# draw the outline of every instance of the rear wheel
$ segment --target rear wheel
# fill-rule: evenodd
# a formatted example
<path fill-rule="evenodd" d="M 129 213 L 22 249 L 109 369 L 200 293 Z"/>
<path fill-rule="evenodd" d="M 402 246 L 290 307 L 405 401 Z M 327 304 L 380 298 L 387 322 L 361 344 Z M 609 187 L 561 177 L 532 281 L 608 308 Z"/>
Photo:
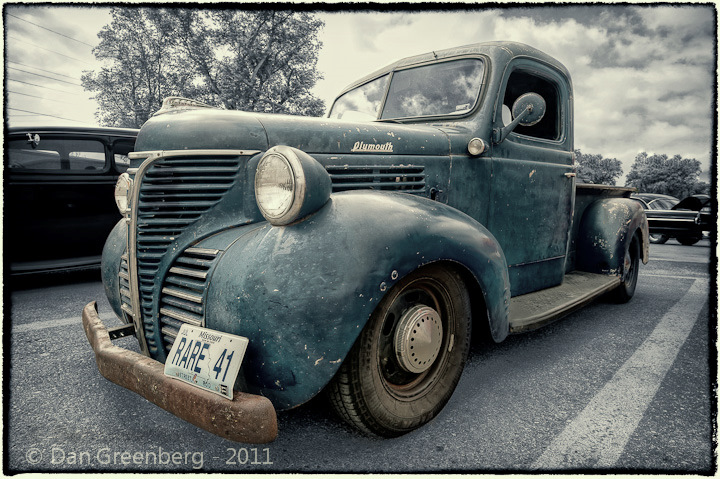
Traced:
<path fill-rule="evenodd" d="M 680 244 L 688 246 L 696 244 L 702 238 L 698 237 L 678 237 L 677 239 Z"/>
<path fill-rule="evenodd" d="M 616 302 L 623 303 L 627 302 L 633 297 L 637 284 L 639 270 L 640 254 L 640 241 L 637 235 L 633 235 L 632 239 L 626 246 L 623 264 L 622 279 L 621 283 L 612 293 L 613 298 Z"/>
<path fill-rule="evenodd" d="M 651 234 L 650 233 L 649 238 L 650 243 L 655 244 L 663 244 L 667 242 L 669 238 L 667 235 L 661 234 Z"/>
<path fill-rule="evenodd" d="M 458 382 L 467 357 L 471 333 L 470 310 L 470 299 L 462 279 L 457 273 L 438 266 L 429 266 L 413 273 L 398 283 L 381 301 L 332 382 L 328 390 L 332 406 L 346 422 L 367 433 L 388 437 L 399 436 L 425 424 L 438 414 L 450 397 Z"/>

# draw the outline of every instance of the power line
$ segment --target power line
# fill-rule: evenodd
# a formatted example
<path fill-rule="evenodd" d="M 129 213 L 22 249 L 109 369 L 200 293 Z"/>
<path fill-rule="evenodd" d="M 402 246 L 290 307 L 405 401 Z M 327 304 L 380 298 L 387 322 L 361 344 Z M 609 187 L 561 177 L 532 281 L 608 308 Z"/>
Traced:
<path fill-rule="evenodd" d="M 57 54 L 61 56 L 87 64 L 92 66 L 92 63 L 72 57 L 53 50 L 48 49 L 31 43 L 9 35 L 7 38 L 12 39 L 19 42 L 27 44 L 31 46 Z M 6 48 L 7 50 L 7 45 Z"/>
<path fill-rule="evenodd" d="M 75 103 L 54 99 L 50 98 L 46 98 L 34 95 L 8 90 L 5 91 L 9 93 L 41 99 L 45 101 L 53 101 L 68 104 L 73 104 Z"/>
<path fill-rule="evenodd" d="M 78 95 L 81 93 L 70 92 L 49 87 L 19 80 L 13 79 L 8 79 L 6 80 L 25 84 L 41 88 L 43 88 L 68 94 L 74 95 Z"/>
<path fill-rule="evenodd" d="M 9 16 L 15 18 L 22 21 L 26 22 L 35 26 L 51 32 L 64 37 L 91 47 L 95 46 L 85 42 L 66 35 L 45 27 L 16 16 L 9 13 L 6 14 Z"/>
<path fill-rule="evenodd" d="M 68 78 L 76 80 L 79 80 L 79 78 L 54 72 L 52 71 L 46 70 L 30 65 L 25 64 L 15 61 L 11 60 L 7 60 L 7 63 L 11 63 L 30 68 L 33 68 L 37 70 Z"/>
<path fill-rule="evenodd" d="M 58 79 L 45 75 L 35 73 L 24 70 L 14 67 L 7 66 L 8 70 L 13 70 L 44 78 L 47 78 L 57 82 L 60 82 L 76 86 L 82 86 L 82 84 L 78 83 L 71 82 L 64 80 Z"/>
<path fill-rule="evenodd" d="M 72 119 L 46 114 L 29 111 L 20 109 L 12 108 L 7 108 L 8 110 L 19 111 L 24 113 L 28 113 L 39 116 L 44 116 L 49 117 L 66 120 L 69 121 L 73 121 L 81 123 L 86 123 L 88 122 L 79 120 L 75 119 Z"/>

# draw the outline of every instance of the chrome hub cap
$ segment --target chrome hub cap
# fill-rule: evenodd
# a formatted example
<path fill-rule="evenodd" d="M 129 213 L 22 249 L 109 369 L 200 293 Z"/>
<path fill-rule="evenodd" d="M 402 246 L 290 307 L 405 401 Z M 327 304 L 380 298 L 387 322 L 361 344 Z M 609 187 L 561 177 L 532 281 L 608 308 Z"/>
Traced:
<path fill-rule="evenodd" d="M 397 359 L 401 367 L 408 372 L 419 374 L 430 368 L 440 352 L 443 336 L 442 324 L 440 316 L 434 309 L 423 305 L 417 305 L 405 312 L 399 321 L 394 338 L 394 348 Z"/>

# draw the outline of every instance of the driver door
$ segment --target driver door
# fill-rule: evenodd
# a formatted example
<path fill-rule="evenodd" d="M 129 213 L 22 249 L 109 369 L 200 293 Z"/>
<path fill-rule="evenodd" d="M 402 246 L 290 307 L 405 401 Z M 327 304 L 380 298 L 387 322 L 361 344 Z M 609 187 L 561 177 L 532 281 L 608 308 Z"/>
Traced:
<path fill-rule="evenodd" d="M 516 296 L 560 284 L 564 276 L 569 234 L 571 229 L 575 186 L 573 156 L 572 105 L 569 80 L 562 74 L 542 64 L 526 59 L 520 59 L 511 64 L 505 75 L 499 96 L 509 108 L 520 95 L 531 92 L 541 95 L 548 106 L 545 115 L 535 126 L 519 126 L 500 144 L 495 147 L 492 162 L 492 187 L 488 222 L 489 228 L 498 240 L 505 253 L 509 268 L 512 295 Z M 503 105 L 498 105 L 495 127 L 503 127 L 502 113 Z"/>

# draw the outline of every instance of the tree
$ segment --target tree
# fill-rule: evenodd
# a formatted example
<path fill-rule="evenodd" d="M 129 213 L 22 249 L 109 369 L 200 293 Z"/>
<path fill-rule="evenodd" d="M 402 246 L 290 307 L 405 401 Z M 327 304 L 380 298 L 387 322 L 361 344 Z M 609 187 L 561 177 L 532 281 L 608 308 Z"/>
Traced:
<path fill-rule="evenodd" d="M 699 181 L 699 175 L 702 167 L 698 160 L 689 158 L 682 158 L 679 154 L 669 158 L 666 154 L 658 155 L 649 155 L 645 152 L 641 152 L 636 157 L 627 178 L 627 186 L 636 187 L 639 191 L 644 192 L 665 194 L 681 198 L 700 192 L 707 188 L 707 184 Z"/>
<path fill-rule="evenodd" d="M 623 172 L 622 165 L 620 161 L 614 158 L 605 158 L 599 154 L 582 154 L 578 148 L 575 152 L 577 170 L 577 174 L 580 179 L 588 183 L 598 184 L 615 185 L 617 180 Z"/>
<path fill-rule="evenodd" d="M 318 116 L 324 112 L 324 102 L 311 94 L 310 90 L 321 77 L 316 68 L 319 48 L 318 32 L 325 24 L 308 13 L 278 10 L 210 10 L 175 8 L 148 8 L 116 7 L 111 10 L 112 21 L 99 32 L 100 42 L 92 53 L 105 64 L 99 71 L 84 72 L 82 82 L 85 89 L 94 93 L 99 105 L 97 116 L 101 124 L 109 126 L 139 127 L 161 106 L 163 98 L 170 96 L 183 96 L 228 109 Z"/>

